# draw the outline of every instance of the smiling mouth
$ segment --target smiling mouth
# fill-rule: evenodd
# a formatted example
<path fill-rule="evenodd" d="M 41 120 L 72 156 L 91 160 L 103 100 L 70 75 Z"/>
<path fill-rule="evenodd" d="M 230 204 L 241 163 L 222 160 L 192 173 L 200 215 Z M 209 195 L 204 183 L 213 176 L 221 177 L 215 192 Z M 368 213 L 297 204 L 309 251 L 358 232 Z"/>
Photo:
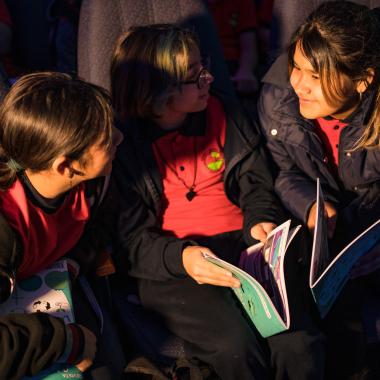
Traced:
<path fill-rule="evenodd" d="M 313 102 L 313 100 L 301 98 L 299 96 L 299 102 L 302 103 L 308 104 Z"/>

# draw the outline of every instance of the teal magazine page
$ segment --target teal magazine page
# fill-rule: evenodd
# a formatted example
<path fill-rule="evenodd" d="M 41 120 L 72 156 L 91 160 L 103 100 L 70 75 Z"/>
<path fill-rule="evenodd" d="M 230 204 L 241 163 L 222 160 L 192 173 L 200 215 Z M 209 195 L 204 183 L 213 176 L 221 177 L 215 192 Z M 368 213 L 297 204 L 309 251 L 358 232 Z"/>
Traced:
<path fill-rule="evenodd" d="M 331 260 L 330 258 L 327 237 L 327 227 L 324 212 L 324 201 L 321 186 L 318 178 L 317 183 L 317 209 L 313 243 L 309 283 L 312 293 L 321 317 L 325 317 L 335 301 L 344 286 L 349 279 L 350 271 L 360 258 L 373 249 L 378 249 L 380 253 L 380 219 L 374 223 L 353 240 Z"/>
<path fill-rule="evenodd" d="M 0 306 L 0 314 L 17 313 L 35 313 L 44 312 L 63 319 L 65 323 L 71 323 L 75 321 L 70 286 L 70 280 L 66 260 L 60 260 L 55 263 L 49 268 L 40 272 L 39 273 L 17 283 L 9 300 Z M 24 380 L 51 380 L 74 379 L 83 379 L 82 373 L 75 367 L 69 367 L 63 364 L 57 364 L 33 377 L 25 377 Z"/>
<path fill-rule="evenodd" d="M 204 254 L 205 258 L 209 261 L 228 270 L 240 281 L 241 285 L 238 289 L 232 289 L 242 305 L 245 311 L 260 333 L 264 337 L 268 337 L 279 333 L 288 329 L 290 324 L 290 319 L 287 295 L 284 276 L 284 260 L 286 251 L 291 241 L 298 231 L 300 226 L 290 231 L 290 220 L 275 228 L 269 235 L 265 243 L 260 243 L 250 247 L 242 253 L 240 259 L 238 267 L 211 255 Z"/>

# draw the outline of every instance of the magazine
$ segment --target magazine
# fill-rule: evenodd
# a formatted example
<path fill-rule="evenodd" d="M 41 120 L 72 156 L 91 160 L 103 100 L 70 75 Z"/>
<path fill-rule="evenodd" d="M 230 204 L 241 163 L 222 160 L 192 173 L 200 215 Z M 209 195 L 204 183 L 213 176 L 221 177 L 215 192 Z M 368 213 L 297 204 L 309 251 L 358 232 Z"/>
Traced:
<path fill-rule="evenodd" d="M 313 243 L 309 281 L 310 288 L 318 309 L 321 316 L 325 317 L 345 284 L 349 278 L 351 270 L 355 264 L 363 255 L 372 250 L 375 246 L 380 245 L 380 219 L 374 223 L 360 234 L 353 240 L 331 260 L 328 247 L 327 234 L 327 225 L 324 210 L 324 201 L 321 187 L 318 178 L 317 183 L 317 209 Z"/>
<path fill-rule="evenodd" d="M 300 225 L 290 231 L 290 219 L 288 221 L 279 226 L 270 233 L 265 243 L 259 243 L 242 252 L 239 263 L 239 267 L 233 265 L 216 257 L 207 254 L 203 254 L 207 260 L 230 271 L 240 281 L 241 285 L 239 288 L 232 288 L 248 315 L 251 319 L 262 336 L 267 337 L 279 333 L 288 329 L 290 324 L 290 317 L 284 275 L 284 261 L 286 250 L 301 226 Z"/>
<path fill-rule="evenodd" d="M 40 272 L 39 273 L 17 283 L 9 300 L 0 305 L 0 314 L 44 312 L 63 319 L 65 323 L 71 323 L 75 321 L 70 287 L 70 283 L 66 260 L 60 260 L 55 263 L 49 268 Z M 57 364 L 43 371 L 36 376 L 30 377 L 25 377 L 24 380 L 48 380 L 77 379 L 83 379 L 83 375 L 76 367 L 63 364 Z"/>
<path fill-rule="evenodd" d="M 290 317 L 287 292 L 284 275 L 284 262 L 287 249 L 301 226 L 290 229 L 290 219 L 270 232 L 265 243 L 259 243 L 242 252 L 238 266 L 233 265 L 216 257 L 207 254 L 203 256 L 209 261 L 230 271 L 241 283 L 241 287 L 232 289 L 259 332 L 265 338 L 277 334 L 288 329 L 290 325 Z M 324 215 L 323 197 L 318 179 L 317 184 L 317 209 L 312 252 L 310 274 L 310 288 L 318 309 L 322 317 L 326 315 L 342 288 L 349 278 L 350 270 L 361 256 L 380 243 L 380 219 L 364 231 L 348 245 L 331 261 L 328 249 L 326 222 Z"/>

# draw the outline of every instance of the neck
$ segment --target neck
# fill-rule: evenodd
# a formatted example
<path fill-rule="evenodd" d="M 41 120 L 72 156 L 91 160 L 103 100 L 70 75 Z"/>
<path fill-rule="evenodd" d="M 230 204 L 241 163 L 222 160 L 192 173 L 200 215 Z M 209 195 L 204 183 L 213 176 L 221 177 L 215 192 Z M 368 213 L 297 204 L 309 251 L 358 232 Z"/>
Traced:
<path fill-rule="evenodd" d="M 54 199 L 63 194 L 72 188 L 74 184 L 74 181 L 71 182 L 66 179 L 57 178 L 55 175 L 47 171 L 34 173 L 26 169 L 25 174 L 28 178 L 31 184 L 42 197 L 50 199 Z"/>
<path fill-rule="evenodd" d="M 330 116 L 332 117 L 339 120 L 343 120 L 350 116 L 356 109 L 359 105 L 360 102 L 359 102 L 357 98 L 354 97 L 348 101 L 345 105 L 332 115 Z"/>
<path fill-rule="evenodd" d="M 176 129 L 181 126 L 185 119 L 186 119 L 187 113 L 173 113 L 165 112 L 165 113 L 155 120 L 155 121 L 162 129 L 167 130 L 171 130 Z"/>

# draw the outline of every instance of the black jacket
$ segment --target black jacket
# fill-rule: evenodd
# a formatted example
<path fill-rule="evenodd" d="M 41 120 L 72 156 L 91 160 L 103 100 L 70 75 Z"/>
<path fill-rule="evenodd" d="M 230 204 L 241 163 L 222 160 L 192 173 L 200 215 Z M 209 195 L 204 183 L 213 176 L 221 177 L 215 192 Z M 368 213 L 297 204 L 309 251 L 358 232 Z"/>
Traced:
<path fill-rule="evenodd" d="M 275 189 L 287 209 L 299 219 L 306 221 L 310 206 L 316 199 L 316 178 L 320 178 L 325 199 L 331 201 L 341 210 L 348 207 L 354 209 L 366 207 L 375 215 L 374 207 L 380 213 L 379 205 L 380 197 L 380 149 L 350 151 L 363 133 L 367 121 L 372 111 L 375 98 L 374 91 L 369 90 L 364 93 L 363 100 L 359 107 L 344 121 L 349 124 L 342 130 L 339 143 L 339 176 L 334 175 L 329 163 L 322 143 L 316 132 L 313 122 L 302 117 L 299 111 L 299 101 L 287 80 L 286 67 L 282 56 L 272 67 L 264 79 L 264 83 L 258 105 L 258 110 L 261 128 L 266 138 L 267 144 L 277 170 L 277 176 L 275 180 Z"/>
<path fill-rule="evenodd" d="M 152 149 L 153 136 L 152 129 L 160 129 L 150 123 L 131 119 L 121 129 L 124 135 L 124 141 L 119 147 L 113 172 L 124 203 L 120 218 L 118 260 L 123 268 L 129 267 L 129 273 L 134 277 L 157 280 L 162 280 L 186 274 L 182 264 L 182 252 L 185 246 L 195 242 L 165 236 L 162 232 L 159 218 L 162 194 L 162 181 Z M 227 121 L 226 137 L 224 149 L 225 163 L 224 182 L 225 192 L 231 201 L 242 209 L 244 217 L 243 233 L 246 241 L 249 245 L 253 240 L 250 235 L 250 230 L 253 225 L 263 221 L 279 222 L 279 208 L 277 200 L 272 190 L 273 183 L 265 152 L 255 125 L 236 104 L 224 104 Z M 201 121 L 205 117 L 206 111 L 189 115 L 190 118 L 199 118 L 199 124 L 195 119 L 180 129 L 181 133 L 186 134 L 204 133 L 200 125 L 207 125 Z"/>

